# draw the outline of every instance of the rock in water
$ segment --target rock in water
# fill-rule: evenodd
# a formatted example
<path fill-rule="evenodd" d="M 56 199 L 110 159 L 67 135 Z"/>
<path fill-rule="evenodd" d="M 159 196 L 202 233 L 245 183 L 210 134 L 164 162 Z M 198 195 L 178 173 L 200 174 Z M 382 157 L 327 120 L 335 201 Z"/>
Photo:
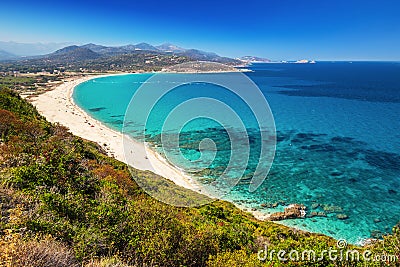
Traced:
<path fill-rule="evenodd" d="M 306 214 L 306 208 L 304 205 L 296 204 L 292 204 L 290 205 L 284 209 L 284 212 L 277 212 L 272 214 L 267 218 L 272 221 L 277 221 L 281 220 L 290 219 L 305 218 Z"/>
<path fill-rule="evenodd" d="M 336 217 L 341 220 L 345 220 L 348 219 L 348 215 L 344 214 L 337 214 L 337 216 Z"/>

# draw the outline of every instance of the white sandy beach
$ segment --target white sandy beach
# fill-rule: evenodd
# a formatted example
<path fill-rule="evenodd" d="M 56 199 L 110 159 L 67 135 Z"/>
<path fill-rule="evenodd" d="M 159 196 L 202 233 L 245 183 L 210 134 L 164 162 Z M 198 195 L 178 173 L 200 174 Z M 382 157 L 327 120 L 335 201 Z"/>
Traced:
<path fill-rule="evenodd" d="M 176 184 L 195 191 L 199 191 L 200 187 L 188 176 L 178 169 L 171 165 L 157 153 L 148 148 L 143 144 L 124 137 L 121 133 L 111 129 L 91 117 L 73 102 L 72 96 L 75 86 L 90 79 L 101 77 L 99 74 L 98 76 L 84 77 L 65 82 L 54 89 L 38 96 L 32 99 L 32 103 L 47 120 L 54 123 L 57 122 L 69 128 L 70 132 L 85 139 L 96 142 L 100 145 L 107 151 L 108 155 L 128 164 L 136 169 L 145 170 L 149 170 L 172 181 Z M 130 154 L 128 158 L 125 156 L 124 151 Z"/>

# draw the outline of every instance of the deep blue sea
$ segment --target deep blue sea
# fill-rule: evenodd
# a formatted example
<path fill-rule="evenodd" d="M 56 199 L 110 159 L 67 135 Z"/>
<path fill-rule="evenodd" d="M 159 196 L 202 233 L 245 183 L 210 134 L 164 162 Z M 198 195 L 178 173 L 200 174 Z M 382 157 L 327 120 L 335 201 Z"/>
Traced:
<path fill-rule="evenodd" d="M 371 237 L 377 238 L 386 233 L 390 233 L 393 226 L 400 221 L 400 63 L 380 62 L 318 62 L 314 64 L 255 64 L 248 67 L 254 71 L 245 74 L 258 86 L 268 102 L 274 118 L 276 129 L 276 154 L 266 181 L 254 192 L 248 192 L 249 181 L 257 163 L 260 145 L 263 141 L 251 112 L 238 97 L 217 86 L 201 83 L 182 86 L 156 103 L 156 111 L 149 119 L 146 127 L 146 141 L 156 146 L 161 144 L 160 132 L 166 115 L 182 102 L 192 98 L 211 97 L 228 104 L 238 113 L 246 129 L 250 146 L 249 162 L 242 179 L 224 199 L 264 212 L 283 211 L 285 204 L 300 203 L 307 205 L 307 219 L 284 220 L 284 224 L 346 240 L 352 244 Z M 73 96 L 76 103 L 92 116 L 112 128 L 128 133 L 134 137 L 141 125 L 132 118 L 124 124 L 125 112 L 135 91 L 155 74 L 133 74 L 92 79 L 77 86 Z M 187 161 L 177 165 L 189 171 L 191 161 L 200 164 L 199 142 L 207 138 L 212 139 L 216 145 L 213 161 L 193 176 L 204 185 L 211 184 L 224 170 L 229 162 L 231 142 L 225 127 L 214 120 L 199 118 L 169 131 L 179 130 L 180 151 Z M 174 79 L 185 74 L 162 74 Z M 338 219 L 336 215 L 346 215 L 348 219 Z"/>

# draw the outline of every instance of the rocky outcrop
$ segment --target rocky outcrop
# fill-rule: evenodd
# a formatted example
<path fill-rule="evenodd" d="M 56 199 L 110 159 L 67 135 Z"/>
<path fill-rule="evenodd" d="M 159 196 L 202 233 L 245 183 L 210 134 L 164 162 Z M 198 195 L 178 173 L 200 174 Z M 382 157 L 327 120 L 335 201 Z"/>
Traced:
<path fill-rule="evenodd" d="M 290 205 L 284 209 L 284 212 L 278 212 L 271 214 L 268 218 L 269 220 L 274 221 L 278 221 L 288 219 L 290 219 L 305 218 L 306 214 L 306 208 L 304 205 L 296 204 L 292 204 Z"/>
<path fill-rule="evenodd" d="M 341 220 L 345 220 L 348 219 L 348 215 L 344 214 L 337 214 L 336 217 Z"/>

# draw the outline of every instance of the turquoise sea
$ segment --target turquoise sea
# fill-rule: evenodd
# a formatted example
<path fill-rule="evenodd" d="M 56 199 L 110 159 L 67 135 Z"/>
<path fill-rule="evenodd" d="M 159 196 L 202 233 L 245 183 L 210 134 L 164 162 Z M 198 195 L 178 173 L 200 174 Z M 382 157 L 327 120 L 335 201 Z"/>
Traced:
<path fill-rule="evenodd" d="M 155 74 L 134 74 L 97 78 L 81 84 L 75 89 L 73 97 L 75 102 L 92 116 L 114 129 L 128 133 L 135 138 L 141 126 L 146 128 L 146 141 L 156 146 L 161 144 L 160 135 L 165 116 L 181 103 L 193 98 L 208 97 L 227 104 L 238 114 L 247 131 L 246 135 L 238 132 L 234 141 L 225 126 L 214 120 L 201 118 L 167 129 L 172 132 L 179 131 L 179 150 L 185 159 L 179 166 L 190 172 L 190 162 L 205 166 L 202 171 L 192 174 L 203 185 L 211 184 L 225 169 L 229 162 L 231 143 L 246 137 L 250 148 L 250 157 L 242 179 L 224 199 L 264 212 L 282 211 L 286 204 L 301 203 L 308 207 L 306 219 L 285 220 L 284 224 L 314 232 L 318 232 L 354 243 L 370 237 L 377 238 L 390 231 L 400 218 L 400 63 L 390 62 L 318 62 L 314 64 L 255 64 L 249 67 L 253 72 L 245 73 L 260 89 L 270 106 L 276 126 L 276 149 L 275 158 L 267 178 L 255 192 L 249 192 L 249 182 L 259 159 L 260 147 L 263 141 L 251 110 L 236 96 L 216 85 L 197 83 L 180 86 L 158 101 L 145 126 L 131 118 L 124 123 L 125 112 L 135 91 Z M 212 139 L 216 146 L 208 151 L 213 161 L 209 165 L 202 155 L 198 144 L 206 138 Z M 187 74 L 162 74 L 172 81 Z M 347 219 L 342 220 L 336 215 L 347 215 Z M 214 111 L 211 104 L 209 110 Z"/>

